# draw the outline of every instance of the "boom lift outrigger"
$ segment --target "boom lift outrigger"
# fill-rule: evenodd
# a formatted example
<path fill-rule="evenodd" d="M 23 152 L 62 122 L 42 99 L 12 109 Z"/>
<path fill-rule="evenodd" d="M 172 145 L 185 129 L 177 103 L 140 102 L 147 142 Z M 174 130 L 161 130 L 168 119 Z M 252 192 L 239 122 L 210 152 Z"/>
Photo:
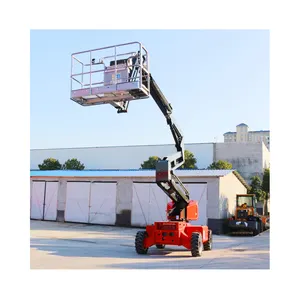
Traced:
<path fill-rule="evenodd" d="M 174 139 L 177 152 L 158 161 L 156 167 L 156 183 L 172 201 L 167 204 L 167 222 L 156 222 L 152 225 L 146 225 L 146 231 L 137 232 L 135 240 L 135 246 L 137 254 L 146 254 L 150 246 L 154 245 L 158 248 L 163 248 L 167 245 L 174 245 L 183 246 L 190 250 L 193 256 L 201 256 L 203 250 L 211 250 L 212 246 L 212 233 L 207 226 L 195 226 L 190 224 L 189 221 L 198 219 L 198 202 L 189 199 L 189 193 L 181 181 L 174 173 L 175 170 L 184 164 L 184 148 L 183 137 L 172 117 L 172 107 L 163 94 L 149 71 L 149 61 L 148 52 L 141 43 L 131 43 L 96 49 L 72 54 L 72 62 L 74 58 L 82 64 L 82 73 L 71 74 L 71 83 L 77 76 L 90 74 L 90 82 L 86 85 L 80 80 L 81 88 L 76 90 L 71 88 L 71 99 L 76 102 L 84 106 L 109 103 L 116 108 L 118 113 L 125 113 L 128 109 L 129 101 L 140 99 L 147 98 L 151 95 L 165 117 Z M 98 64 L 91 54 L 99 51 L 110 48 L 114 49 L 114 55 L 100 58 Z M 117 54 L 117 47 L 127 46 L 134 44 L 138 44 L 139 49 L 135 52 Z M 94 87 L 95 83 L 91 80 L 91 73 L 104 72 L 104 80 L 100 86 Z M 75 55 L 86 53 L 89 52 L 90 64 L 83 64 Z M 99 71 L 93 71 L 91 66 L 97 64 L 104 65 L 104 69 Z M 109 66 L 105 65 L 104 58 L 115 58 L 109 61 Z M 90 68 L 89 72 L 83 72 L 83 65 Z M 118 56 L 126 57 L 122 59 L 117 59 Z M 84 86 L 90 87 L 86 90 Z"/>

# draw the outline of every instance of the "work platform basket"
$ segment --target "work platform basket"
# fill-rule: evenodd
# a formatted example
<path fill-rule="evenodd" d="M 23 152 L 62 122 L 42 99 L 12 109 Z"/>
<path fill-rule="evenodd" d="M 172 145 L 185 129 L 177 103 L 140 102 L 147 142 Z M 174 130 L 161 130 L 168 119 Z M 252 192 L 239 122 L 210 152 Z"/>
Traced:
<path fill-rule="evenodd" d="M 71 81 L 71 99 L 81 105 L 85 106 L 105 104 L 109 103 L 120 110 L 124 109 L 124 103 L 134 100 L 148 98 L 150 94 L 149 56 L 147 51 L 141 43 L 137 42 L 128 43 L 79 52 L 72 54 Z"/>

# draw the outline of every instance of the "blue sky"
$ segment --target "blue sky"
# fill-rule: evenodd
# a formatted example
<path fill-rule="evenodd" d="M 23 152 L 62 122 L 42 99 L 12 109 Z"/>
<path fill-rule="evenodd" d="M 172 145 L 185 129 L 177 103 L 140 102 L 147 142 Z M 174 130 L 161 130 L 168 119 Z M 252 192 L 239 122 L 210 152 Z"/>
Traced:
<path fill-rule="evenodd" d="M 130 102 L 128 114 L 117 114 L 116 109 L 109 105 L 103 105 L 92 107 L 83 107 L 70 100 L 70 71 L 71 53 L 134 41 L 141 41 L 149 51 L 151 73 L 173 108 L 173 114 L 177 123 L 183 134 L 185 143 L 212 142 L 216 140 L 223 143 L 223 132 L 235 131 L 235 126 L 240 123 L 246 123 L 253 130 L 269 130 L 269 31 L 265 30 L 31 30 L 30 83 L 31 87 L 30 120 L 30 149 L 73 147 L 82 147 L 173 143 L 171 133 L 160 110 L 152 99 Z"/>

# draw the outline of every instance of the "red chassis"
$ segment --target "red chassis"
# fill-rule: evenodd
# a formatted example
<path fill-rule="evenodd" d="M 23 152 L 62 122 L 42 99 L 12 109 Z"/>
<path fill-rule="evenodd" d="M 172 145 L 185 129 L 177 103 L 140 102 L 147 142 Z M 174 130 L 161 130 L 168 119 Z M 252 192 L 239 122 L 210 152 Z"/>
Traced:
<path fill-rule="evenodd" d="M 212 233 L 207 226 L 192 225 L 186 221 L 172 221 L 156 222 L 152 225 L 146 226 L 146 231 L 139 231 L 136 236 L 135 243 L 136 250 L 138 254 L 146 254 L 149 247 L 156 245 L 157 248 L 163 249 L 167 245 L 183 246 L 187 249 L 191 251 L 192 256 L 201 256 L 203 250 L 212 250 Z M 187 208 L 187 220 L 196 219 L 198 218 L 198 207 L 197 202 L 191 201 Z M 172 202 L 169 202 L 167 210 L 169 210 L 173 206 Z M 170 216 L 168 219 L 172 219 Z"/>

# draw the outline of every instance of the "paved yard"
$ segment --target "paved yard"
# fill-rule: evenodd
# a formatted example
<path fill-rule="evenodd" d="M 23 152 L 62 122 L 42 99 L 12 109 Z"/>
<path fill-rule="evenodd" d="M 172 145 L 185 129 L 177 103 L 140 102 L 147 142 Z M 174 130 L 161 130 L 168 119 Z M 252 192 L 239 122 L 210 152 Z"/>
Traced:
<path fill-rule="evenodd" d="M 38 269 L 269 269 L 269 231 L 255 237 L 248 236 L 244 237 L 238 236 L 213 236 L 213 251 L 203 251 L 202 257 L 191 257 L 191 252 L 181 247 L 167 247 L 162 250 L 151 247 L 146 256 L 136 254 L 134 246 L 134 240 L 136 232 L 142 229 L 122 228 L 111 226 L 99 226 L 39 221 L 31 221 L 31 269 Z"/>

